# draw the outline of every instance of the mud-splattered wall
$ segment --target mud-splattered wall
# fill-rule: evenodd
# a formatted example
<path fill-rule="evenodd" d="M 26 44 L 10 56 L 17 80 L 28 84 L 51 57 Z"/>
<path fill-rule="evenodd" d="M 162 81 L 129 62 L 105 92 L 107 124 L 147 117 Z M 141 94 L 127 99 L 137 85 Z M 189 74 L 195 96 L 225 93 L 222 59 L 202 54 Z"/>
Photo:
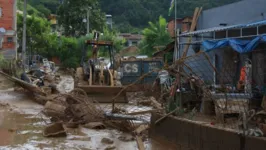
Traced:
<path fill-rule="evenodd" d="M 153 123 L 162 116 L 153 112 L 151 119 L 152 123 L 149 134 L 152 138 L 155 137 L 159 137 L 164 138 L 171 142 L 175 143 L 180 148 L 177 150 L 265 150 L 266 142 L 266 138 L 243 137 L 239 134 L 235 132 L 227 131 L 220 129 L 214 128 L 210 126 L 206 125 L 198 124 L 191 122 L 178 119 L 172 117 L 168 117 L 164 120 L 156 125 Z"/>

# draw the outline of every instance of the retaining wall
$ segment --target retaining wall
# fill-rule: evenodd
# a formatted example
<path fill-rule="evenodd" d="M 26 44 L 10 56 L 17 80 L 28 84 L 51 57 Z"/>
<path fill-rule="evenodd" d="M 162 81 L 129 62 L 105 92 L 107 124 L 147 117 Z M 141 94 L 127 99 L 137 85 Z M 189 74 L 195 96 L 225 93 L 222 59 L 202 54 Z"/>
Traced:
<path fill-rule="evenodd" d="M 179 150 L 266 150 L 266 142 L 265 138 L 246 137 L 242 137 L 242 136 L 235 132 L 219 129 L 206 125 L 197 124 L 193 122 L 185 120 L 172 117 L 168 117 L 156 125 L 153 123 L 162 116 L 153 112 L 151 120 L 152 122 L 149 134 L 150 134 L 150 137 L 155 138 L 157 137 L 164 138 L 171 142 L 176 144 Z"/>

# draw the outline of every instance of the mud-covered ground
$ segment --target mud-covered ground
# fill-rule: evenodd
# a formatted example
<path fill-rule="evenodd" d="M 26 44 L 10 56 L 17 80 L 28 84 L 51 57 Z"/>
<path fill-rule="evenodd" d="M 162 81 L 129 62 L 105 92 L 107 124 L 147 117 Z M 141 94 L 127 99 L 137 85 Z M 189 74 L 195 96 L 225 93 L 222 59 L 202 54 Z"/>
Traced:
<path fill-rule="evenodd" d="M 96 150 L 103 150 L 107 148 L 113 148 L 117 150 L 133 150 L 138 149 L 136 142 L 134 139 L 126 142 L 119 139 L 122 137 L 130 137 L 131 135 L 126 134 L 116 130 L 111 129 L 99 130 L 94 130 L 83 128 L 71 129 L 67 129 L 68 136 L 64 138 L 47 138 L 43 137 L 42 132 L 44 128 L 50 123 L 48 118 L 41 114 L 43 106 L 35 103 L 22 91 L 15 91 L 11 88 L 13 84 L 11 84 L 0 90 L 0 149 L 14 150 L 18 149 L 18 150 L 55 149 L 70 149 L 77 150 L 81 149 Z M 162 141 L 157 141 L 149 139 L 144 142 L 146 149 L 151 150 L 175 150 L 176 148 L 169 143 L 166 143 Z M 104 138 L 108 138 L 112 140 L 114 144 L 108 144 L 100 142 Z M 66 92 L 70 90 L 68 86 L 61 83 L 60 88 L 66 90 Z M 71 83 L 70 78 L 64 77 L 63 79 L 65 83 L 67 82 Z"/>

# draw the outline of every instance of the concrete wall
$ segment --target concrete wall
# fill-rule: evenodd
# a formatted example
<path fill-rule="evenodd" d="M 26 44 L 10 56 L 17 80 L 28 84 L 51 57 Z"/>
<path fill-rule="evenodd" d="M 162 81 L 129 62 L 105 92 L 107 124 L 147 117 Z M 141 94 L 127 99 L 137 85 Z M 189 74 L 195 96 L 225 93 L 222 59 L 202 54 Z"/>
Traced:
<path fill-rule="evenodd" d="M 153 123 L 162 116 L 153 112 L 151 119 L 152 123 L 149 134 L 153 138 L 164 138 L 170 142 L 174 143 L 178 146 L 178 150 L 265 150 L 266 142 L 265 138 L 261 138 L 247 137 L 245 138 L 236 133 L 214 128 L 210 126 L 197 124 L 189 121 L 185 121 L 180 119 L 176 119 L 172 117 L 168 117 L 163 121 L 156 125 Z"/>
<path fill-rule="evenodd" d="M 208 28 L 220 26 L 220 23 L 225 23 L 229 25 L 230 25 L 253 22 L 257 21 L 264 20 L 266 19 L 266 10 L 265 8 L 266 4 L 266 0 L 243 0 L 241 1 L 219 7 L 210 9 L 203 11 L 199 19 L 197 29 L 206 29 Z"/>

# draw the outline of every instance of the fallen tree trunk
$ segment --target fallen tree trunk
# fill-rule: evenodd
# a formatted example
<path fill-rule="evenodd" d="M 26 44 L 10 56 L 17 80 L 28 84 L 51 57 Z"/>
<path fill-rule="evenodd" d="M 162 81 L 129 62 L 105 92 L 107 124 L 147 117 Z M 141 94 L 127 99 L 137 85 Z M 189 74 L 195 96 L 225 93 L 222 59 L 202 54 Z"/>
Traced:
<path fill-rule="evenodd" d="M 1 71 L 0 70 L 0 74 L 4 75 L 6 78 L 22 87 L 27 90 L 33 93 L 39 94 L 45 96 L 46 94 L 38 87 L 32 84 L 26 82 L 17 78 L 11 76 Z"/>

